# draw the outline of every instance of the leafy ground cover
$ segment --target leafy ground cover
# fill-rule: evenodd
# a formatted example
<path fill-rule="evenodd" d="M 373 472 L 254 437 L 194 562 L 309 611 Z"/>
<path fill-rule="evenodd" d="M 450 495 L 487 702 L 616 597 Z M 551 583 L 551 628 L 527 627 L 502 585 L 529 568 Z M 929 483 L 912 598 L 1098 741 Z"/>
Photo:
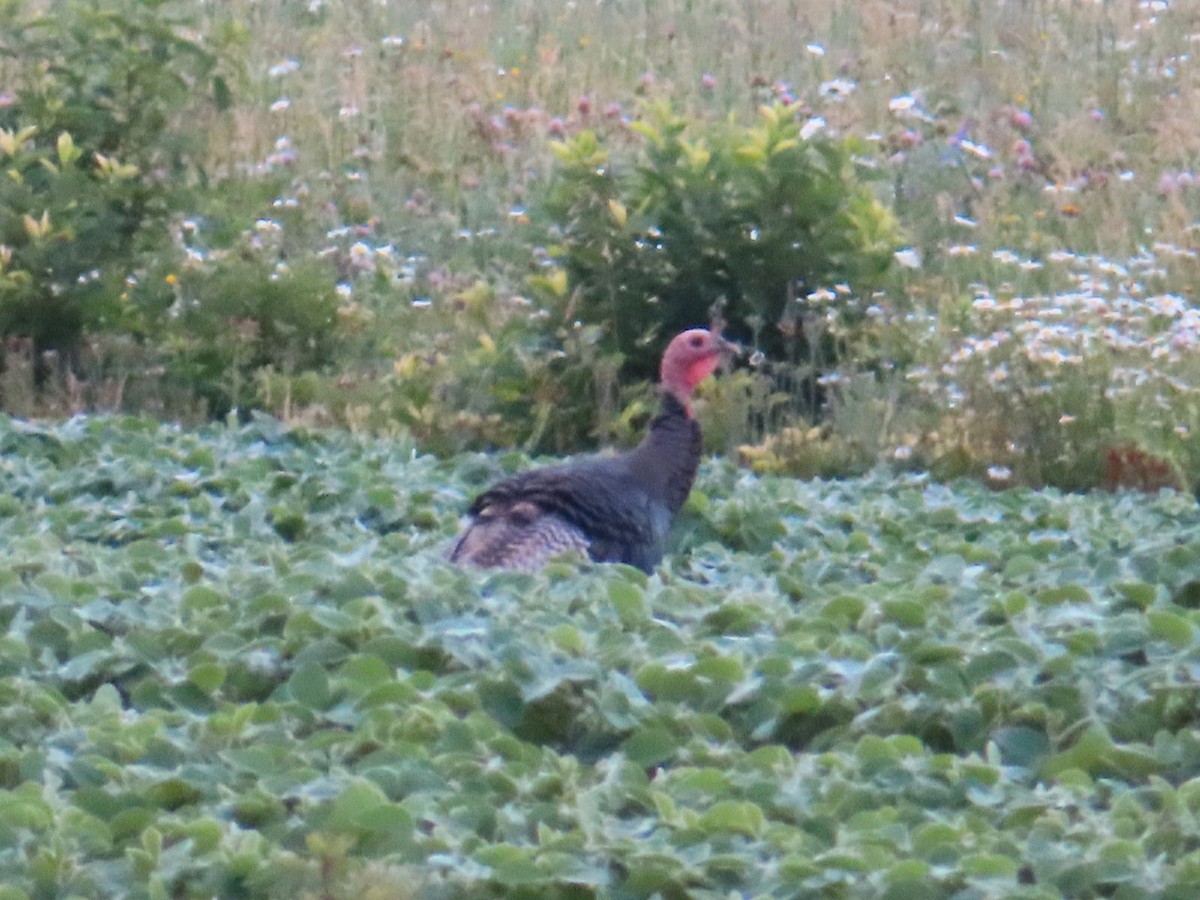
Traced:
<path fill-rule="evenodd" d="M 1195 697 L 1200 673 L 1200 510 L 1182 494 L 1085 496 L 933 483 L 923 476 L 875 473 L 856 480 L 798 482 L 707 464 L 679 529 L 675 551 L 656 575 L 562 561 L 536 576 L 456 570 L 440 557 L 469 493 L 520 458 L 421 456 L 407 444 L 284 429 L 272 420 L 196 433 L 134 419 L 75 419 L 50 427 L 0 420 L 0 624 L 0 897 L 923 897 L 1193 897 L 1200 888 L 1200 735 Z"/>

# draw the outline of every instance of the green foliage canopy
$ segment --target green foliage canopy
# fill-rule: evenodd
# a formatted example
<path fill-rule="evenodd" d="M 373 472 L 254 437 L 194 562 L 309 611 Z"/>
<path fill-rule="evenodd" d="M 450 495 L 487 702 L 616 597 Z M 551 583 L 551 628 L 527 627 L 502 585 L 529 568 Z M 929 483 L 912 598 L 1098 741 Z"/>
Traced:
<path fill-rule="evenodd" d="M 855 162 L 855 141 L 810 133 L 791 108 L 764 105 L 756 125 L 695 122 L 659 103 L 631 126 L 644 137 L 635 160 L 627 163 L 603 144 L 588 130 L 555 145 L 560 167 L 546 208 L 561 229 L 561 239 L 553 251 L 564 261 L 574 292 L 576 317 L 608 328 L 611 345 L 628 356 L 639 375 L 652 374 L 660 339 L 678 330 L 708 321 L 716 310 L 729 321 L 732 336 L 751 338 L 776 355 L 809 356 L 799 325 L 808 293 L 840 283 L 865 292 L 886 272 L 897 244 L 896 222 L 869 191 Z"/>
<path fill-rule="evenodd" d="M 229 89 L 220 73 L 221 57 L 184 33 L 182 21 L 160 0 L 107 0 L 101 4 L 61 0 L 35 11 L 20 3 L 8 4 L 0 15 L 0 57 L 6 58 L 13 102 L 0 107 L 0 160 L 7 176 L 0 181 L 0 243 L 6 248 L 0 271 L 0 333 L 32 337 L 36 349 L 75 349 L 84 330 L 118 330 L 136 327 L 136 318 L 126 304 L 129 282 L 149 249 L 171 253 L 166 217 L 180 204 L 204 150 L 203 129 L 179 130 L 189 111 L 228 105 Z"/>

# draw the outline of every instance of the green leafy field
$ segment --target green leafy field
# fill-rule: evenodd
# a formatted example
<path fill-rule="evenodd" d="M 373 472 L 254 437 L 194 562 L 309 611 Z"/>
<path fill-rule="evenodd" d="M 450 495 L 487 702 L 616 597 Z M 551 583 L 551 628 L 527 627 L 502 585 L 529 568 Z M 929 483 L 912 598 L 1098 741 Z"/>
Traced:
<path fill-rule="evenodd" d="M 539 577 L 459 571 L 440 558 L 471 492 L 521 459 L 419 457 L 403 445 L 283 430 L 272 421 L 195 433 L 135 420 L 75 419 L 51 428 L 0 420 L 0 624 L 0 897 L 959 897 L 1195 897 L 1200 889 L 1200 646 L 1200 514 L 1190 496 L 1079 496 L 938 485 L 912 475 L 814 483 L 755 477 L 715 462 L 704 469 L 669 561 L 650 579 L 632 569 L 557 563 Z"/>

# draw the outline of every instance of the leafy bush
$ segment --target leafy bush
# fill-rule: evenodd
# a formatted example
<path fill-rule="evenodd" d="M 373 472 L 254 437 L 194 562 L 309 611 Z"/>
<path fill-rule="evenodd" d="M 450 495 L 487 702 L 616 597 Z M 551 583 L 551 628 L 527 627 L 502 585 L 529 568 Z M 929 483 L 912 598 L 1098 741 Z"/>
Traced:
<path fill-rule="evenodd" d="M 185 273 L 178 281 L 179 295 L 159 336 L 170 375 L 192 385 L 194 392 L 207 401 L 210 414 L 220 416 L 232 408 L 255 407 L 263 402 L 256 375 L 266 367 L 287 374 L 324 368 L 332 357 L 340 337 L 337 327 L 338 302 L 332 269 L 316 260 L 274 269 L 257 260 L 231 256 L 198 272 Z"/>
<path fill-rule="evenodd" d="M 0 107 L 0 158 L 9 174 L 0 187 L 0 243 L 4 247 L 0 277 L 0 334 L 31 337 L 38 359 L 41 350 L 55 348 L 76 360 L 85 330 L 117 331 L 129 324 L 121 303 L 126 284 L 146 251 L 171 252 L 163 224 L 181 194 L 203 148 L 203 128 L 176 129 L 185 115 L 193 127 L 202 108 L 228 104 L 228 88 L 217 74 L 219 57 L 183 32 L 160 0 L 104 0 L 98 3 L 67 2 L 22 16 L 22 4 L 10 4 L 0 19 L 0 57 L 9 58 L 11 102 Z"/>
<path fill-rule="evenodd" d="M 424 450 L 443 455 L 465 450 L 510 447 L 561 453 L 596 444 L 597 438 L 631 440 L 632 430 L 617 420 L 616 362 L 599 350 L 597 328 L 561 329 L 528 311 L 528 297 L 503 298 L 485 282 L 457 279 L 430 298 L 421 283 L 411 301 L 393 287 L 389 295 L 356 284 L 356 299 L 338 309 L 338 358 L 357 362 L 325 372 L 282 373 L 279 366 L 259 377 L 261 398 L 267 408 L 304 421 L 330 422 L 356 430 L 409 434 Z"/>
<path fill-rule="evenodd" d="M 730 335 L 751 340 L 777 358 L 810 359 L 818 338 L 804 331 L 808 295 L 841 284 L 865 291 L 887 271 L 895 248 L 896 228 L 890 215 L 860 181 L 853 161 L 858 143 L 828 138 L 783 106 L 763 106 L 758 123 L 750 126 L 687 119 L 664 105 L 650 105 L 647 116 L 631 125 L 644 139 L 634 160 L 621 159 L 588 130 L 555 145 L 560 165 L 545 208 L 562 231 L 558 246 L 551 249 L 564 264 L 573 290 L 571 312 L 584 322 L 604 325 L 611 346 L 626 356 L 631 373 L 652 378 L 662 338 L 680 329 L 708 321 L 716 312 L 728 321 Z"/>
<path fill-rule="evenodd" d="M 118 299 L 123 288 L 134 236 L 142 218 L 147 193 L 138 180 L 138 167 L 96 153 L 87 160 L 69 132 L 45 136 L 31 125 L 16 132 L 0 129 L 0 163 L 5 164 L 7 177 L 0 181 L 0 331 L 4 335 L 23 335 L 34 341 L 35 357 L 40 363 L 41 351 L 54 348 L 76 354 L 84 323 L 114 323 L 123 317 Z M 126 268 L 112 263 L 126 259 Z"/>

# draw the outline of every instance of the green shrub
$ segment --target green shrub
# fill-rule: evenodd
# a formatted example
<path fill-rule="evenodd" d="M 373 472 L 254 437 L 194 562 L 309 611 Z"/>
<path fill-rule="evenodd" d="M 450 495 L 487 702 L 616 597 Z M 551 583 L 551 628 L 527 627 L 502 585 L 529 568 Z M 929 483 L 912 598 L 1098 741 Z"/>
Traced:
<path fill-rule="evenodd" d="M 39 361 L 41 351 L 54 348 L 76 353 L 84 323 L 113 323 L 121 318 L 119 299 L 129 269 L 113 262 L 129 259 L 133 237 L 139 226 L 145 197 L 136 166 L 94 153 L 88 160 L 69 132 L 46 136 L 30 125 L 16 132 L 0 129 L 0 161 L 8 175 L 0 183 L 0 334 L 31 337 Z"/>
<path fill-rule="evenodd" d="M 513 313 L 481 282 L 416 310 L 398 305 L 373 315 L 361 307 L 341 307 L 339 318 L 343 332 L 338 359 L 361 359 L 353 368 L 288 376 L 276 370 L 260 373 L 260 395 L 267 407 L 288 417 L 386 433 L 399 432 L 412 437 L 424 450 L 443 455 L 469 450 L 521 447 L 533 451 L 563 453 L 609 441 L 630 442 L 636 429 L 618 415 L 623 410 L 635 418 L 643 403 L 618 407 L 615 360 L 598 350 L 596 328 L 561 334 L 520 312 Z M 376 362 L 380 355 L 391 358 L 385 367 Z"/>
<path fill-rule="evenodd" d="M 123 298 L 129 281 L 148 252 L 172 253 L 165 221 L 182 197 L 203 146 L 203 128 L 176 129 L 178 122 L 195 126 L 203 111 L 228 104 L 228 87 L 217 74 L 219 58 L 183 31 L 160 0 L 105 0 L 96 3 L 54 2 L 44 11 L 13 2 L 0 15 L 0 57 L 8 60 L 10 103 L 0 109 L 0 159 L 8 175 L 0 186 L 0 243 L 4 248 L 0 287 L 0 333 L 31 338 L 38 361 L 43 350 L 56 348 L 75 360 L 84 331 L 121 331 L 131 326 Z"/>
<path fill-rule="evenodd" d="M 228 256 L 198 271 L 187 272 L 178 279 L 178 298 L 154 337 L 160 342 L 169 376 L 190 385 L 195 394 L 207 402 L 210 415 L 221 416 L 233 408 L 259 407 L 263 401 L 257 376 L 265 368 L 289 375 L 325 368 L 333 358 L 341 336 L 337 326 L 338 300 L 332 268 L 316 259 L 274 268 L 260 259 Z"/>
<path fill-rule="evenodd" d="M 564 264 L 573 290 L 571 312 L 582 321 L 604 326 L 611 347 L 624 354 L 634 375 L 652 378 L 663 338 L 680 329 L 708 321 L 717 313 L 728 321 L 729 334 L 752 341 L 775 358 L 811 359 L 817 350 L 802 326 L 812 293 L 841 284 L 858 293 L 872 287 L 887 270 L 897 243 L 894 219 L 863 184 L 854 162 L 856 142 L 809 133 L 792 111 L 780 106 L 763 107 L 757 125 L 690 121 L 664 105 L 652 105 L 646 117 L 631 126 L 645 138 L 635 159 L 621 159 L 588 130 L 555 145 L 560 165 L 545 208 L 562 233 L 553 251 Z"/>

